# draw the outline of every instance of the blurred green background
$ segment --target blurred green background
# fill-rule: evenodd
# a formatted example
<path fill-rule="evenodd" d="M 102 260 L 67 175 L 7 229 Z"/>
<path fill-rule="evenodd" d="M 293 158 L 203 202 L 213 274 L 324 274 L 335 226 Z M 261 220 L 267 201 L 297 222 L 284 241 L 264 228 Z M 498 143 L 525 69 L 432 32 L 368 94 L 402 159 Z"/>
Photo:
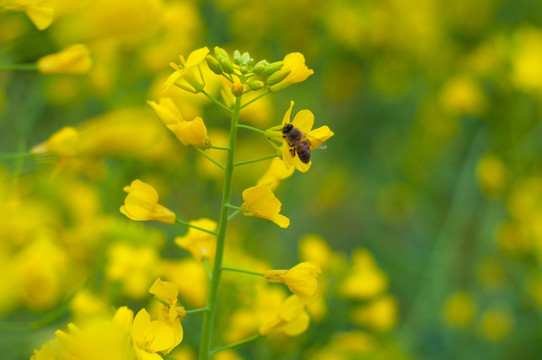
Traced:
<path fill-rule="evenodd" d="M 241 120 L 263 129 L 279 124 L 291 100 L 296 101 L 294 112 L 309 108 L 315 115 L 315 126 L 328 125 L 335 133 L 325 151 L 314 151 L 312 169 L 283 181 L 276 193 L 293 224 L 286 231 L 260 219 L 240 219 L 234 226 L 232 235 L 247 253 L 282 269 L 299 262 L 299 241 L 308 234 L 320 235 L 343 265 L 330 266 L 325 306 L 327 314 L 314 322 L 306 333 L 282 348 L 260 344 L 238 351 L 242 359 L 317 359 L 320 352 L 330 359 L 470 359 L 482 356 L 493 359 L 538 359 L 542 350 L 542 278 L 540 262 L 542 238 L 542 2 L 525 0 L 385 1 L 227 1 L 103 0 L 74 2 L 58 0 L 52 24 L 40 32 L 23 11 L 11 11 L 0 1 L 0 66 L 29 63 L 78 42 L 89 46 L 93 65 L 88 75 L 42 74 L 37 71 L 0 71 L 0 236 L 1 350 L 7 359 L 26 359 L 68 322 L 98 310 L 128 304 L 135 310 L 149 302 L 148 288 L 166 260 L 188 256 L 172 242 L 186 230 L 149 223 L 135 225 L 117 211 L 124 198 L 122 188 L 137 177 L 157 187 L 162 202 L 183 218 L 217 217 L 222 179 L 196 152 L 177 143 L 145 102 L 162 97 L 161 86 L 179 55 L 204 46 L 247 51 L 257 60 L 279 61 L 289 52 L 301 52 L 315 75 L 249 108 Z M 16 156 L 45 141 L 64 126 L 74 126 L 89 136 L 86 154 L 69 159 Z M 203 99 L 188 97 L 177 89 L 171 94 L 189 119 L 201 114 L 218 145 L 227 132 L 224 116 Z M 152 249 L 138 269 L 126 265 L 116 272 L 112 243 Z M 379 328 L 379 311 L 373 308 L 376 319 L 368 322 L 352 313 L 383 294 L 394 298 L 389 321 Z M 346 281 L 372 282 L 360 273 L 376 271 L 386 284 L 369 297 L 340 290 Z M 242 133 L 239 139 L 239 159 L 268 154 L 273 150 L 256 134 Z M 254 185 L 267 167 L 263 163 L 236 173 L 234 199 L 240 204 L 242 189 Z M 186 319 L 184 345 L 197 347 L 199 319 Z M 355 252 L 366 248 L 379 269 L 356 267 Z M 93 295 L 78 308 L 71 299 L 82 287 Z M 346 334 L 361 335 L 368 342 L 349 341 Z M 25 324 L 42 320 L 44 325 L 29 331 Z"/>

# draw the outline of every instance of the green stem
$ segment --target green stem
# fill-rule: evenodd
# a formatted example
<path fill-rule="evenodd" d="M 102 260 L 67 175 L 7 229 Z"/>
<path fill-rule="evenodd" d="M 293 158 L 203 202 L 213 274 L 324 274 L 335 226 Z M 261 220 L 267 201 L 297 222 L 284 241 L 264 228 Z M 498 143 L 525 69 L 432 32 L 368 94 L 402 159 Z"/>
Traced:
<path fill-rule="evenodd" d="M 243 273 L 253 275 L 264 277 L 264 274 L 262 273 L 255 272 L 246 270 L 222 266 L 222 270 L 230 271 L 235 272 Z"/>
<path fill-rule="evenodd" d="M 241 106 L 241 109 L 244 108 L 254 102 L 270 93 L 269 89 L 268 91 L 267 89 L 265 92 L 249 101 Z"/>
<path fill-rule="evenodd" d="M 38 70 L 37 64 L 36 64 L 30 63 L 32 64 L 14 64 L 0 65 L 0 71 L 4 70 L 7 71 L 13 70 L 26 71 L 33 71 Z"/>
<path fill-rule="evenodd" d="M 230 204 L 226 204 L 226 206 L 232 209 L 239 210 L 240 210 L 242 209 L 238 206 L 237 206 Z"/>
<path fill-rule="evenodd" d="M 216 312 L 216 305 L 218 289 L 222 267 L 223 256 L 224 252 L 226 231 L 228 222 L 228 204 L 230 203 L 234 165 L 234 152 L 237 136 L 237 127 L 241 105 L 241 97 L 237 97 L 233 110 L 231 119 L 229 143 L 229 149 L 225 169 L 224 184 L 223 189 L 218 231 L 212 277 L 207 300 L 207 307 L 209 311 L 205 313 L 200 344 L 199 355 L 199 360 L 208 360 L 211 349 L 211 343 L 214 320 Z"/>
<path fill-rule="evenodd" d="M 196 226 L 184 221 L 177 218 L 176 217 L 175 221 L 180 224 L 184 225 L 188 227 L 196 229 L 216 236 L 219 234 L 217 232 L 213 231 L 203 228 Z"/>
<path fill-rule="evenodd" d="M 266 160 L 271 159 L 277 156 L 277 154 L 273 154 L 265 157 L 245 161 L 237 162 L 233 165 L 236 166 L 248 164 Z"/>
<path fill-rule="evenodd" d="M 201 149 L 197 147 L 194 147 L 197 151 L 209 160 L 219 167 L 224 170 L 225 168 L 224 166 L 210 156 Z"/>
<path fill-rule="evenodd" d="M 211 351 L 210 354 L 213 355 L 224 350 L 232 349 L 233 348 L 238 347 L 247 343 L 255 340 L 261 337 L 263 335 L 257 334 L 245 339 L 229 345 L 216 349 Z"/>
<path fill-rule="evenodd" d="M 208 310 L 209 309 L 205 307 L 205 308 L 194 309 L 190 310 L 185 310 L 185 313 L 188 314 L 192 314 L 202 312 L 207 312 Z"/>
<path fill-rule="evenodd" d="M 237 210 L 231 214 L 229 215 L 228 220 L 229 221 L 241 212 L 240 208 L 239 210 Z"/>
<path fill-rule="evenodd" d="M 202 260 L 202 262 L 207 273 L 210 280 L 212 277 L 212 276 L 209 265 L 208 260 L 205 256 Z"/>
<path fill-rule="evenodd" d="M 232 109 L 229 108 L 221 102 L 212 96 L 204 90 L 202 90 L 203 95 L 204 94 L 212 101 L 220 107 L 224 109 L 229 113 L 232 113 Z"/>
<path fill-rule="evenodd" d="M 223 150 L 230 150 L 229 147 L 212 146 L 211 146 L 212 149 Z"/>
<path fill-rule="evenodd" d="M 238 124 L 237 126 L 238 128 L 242 128 L 257 132 L 263 134 L 265 134 L 265 131 L 251 126 L 242 124 Z"/>

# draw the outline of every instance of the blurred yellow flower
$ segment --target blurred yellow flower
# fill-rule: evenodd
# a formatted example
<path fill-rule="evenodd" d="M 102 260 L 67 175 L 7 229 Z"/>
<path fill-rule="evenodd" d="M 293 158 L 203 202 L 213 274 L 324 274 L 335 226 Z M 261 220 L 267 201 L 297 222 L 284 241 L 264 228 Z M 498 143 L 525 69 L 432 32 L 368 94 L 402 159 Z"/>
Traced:
<path fill-rule="evenodd" d="M 212 260 L 214 257 L 215 252 L 216 236 L 207 232 L 190 227 L 186 235 L 181 237 L 182 236 L 175 237 L 175 243 L 182 248 L 190 252 L 194 258 L 200 261 L 204 258 Z M 205 218 L 190 221 L 189 224 L 198 227 L 211 231 L 216 231 L 217 225 L 215 221 Z"/>
<path fill-rule="evenodd" d="M 378 267 L 369 251 L 365 249 L 356 249 L 352 256 L 352 267 L 347 276 L 339 285 L 339 291 L 342 296 L 356 300 L 364 300 L 369 299 L 384 292 L 388 286 L 388 279 L 385 273 Z"/>
<path fill-rule="evenodd" d="M 482 315 L 480 327 L 481 336 L 485 339 L 491 342 L 497 342 L 501 340 L 509 334 L 513 326 L 513 317 L 509 310 L 498 308 L 493 308 L 485 311 Z"/>
<path fill-rule="evenodd" d="M 486 100 L 485 94 L 478 83 L 471 76 L 463 75 L 458 75 L 448 80 L 440 94 L 440 103 L 444 110 L 452 114 L 463 114 L 478 115 L 485 108 Z"/>
<path fill-rule="evenodd" d="M 308 142 L 310 151 L 312 151 L 321 145 L 327 140 L 335 134 L 326 125 L 316 129 L 311 130 L 314 122 L 314 116 L 312 112 L 308 110 L 302 110 L 297 113 L 292 121 L 290 121 L 292 109 L 295 101 L 291 101 L 289 109 L 285 113 L 281 127 L 274 127 L 266 131 L 266 135 L 269 139 L 274 140 L 281 141 L 282 145 L 282 158 L 288 170 L 293 165 L 296 169 L 302 172 L 307 172 L 311 165 L 310 157 L 307 162 L 302 161 L 299 156 L 299 152 L 296 148 L 295 143 L 291 143 L 283 132 L 286 126 L 291 126 L 301 132 L 301 139 L 296 139 L 296 143 L 304 144 Z"/>
<path fill-rule="evenodd" d="M 171 281 L 178 285 L 180 294 L 183 294 L 183 302 L 193 307 L 204 307 L 207 299 L 207 283 L 209 279 L 206 271 L 200 262 L 190 257 L 180 260 L 172 262 L 168 261 L 163 263 L 161 272 L 162 276 L 166 277 Z"/>
<path fill-rule="evenodd" d="M 66 126 L 61 129 L 52 135 L 50 137 L 46 142 L 36 145 L 31 149 L 31 153 L 36 154 L 45 154 L 50 153 L 62 157 L 71 157 L 75 155 L 77 151 L 79 140 L 79 132 L 74 127 Z"/>
<path fill-rule="evenodd" d="M 45 56 L 39 59 L 37 64 L 40 72 L 46 74 L 83 74 L 88 72 L 92 65 L 92 61 L 89 48 L 83 44 L 77 44 L 69 47 L 61 51 L 61 52 Z"/>
<path fill-rule="evenodd" d="M 498 194 L 504 189 L 506 178 L 506 167 L 500 158 L 494 154 L 486 154 L 478 160 L 476 169 L 479 182 L 482 189 L 486 194 L 491 195 Z"/>
<path fill-rule="evenodd" d="M 295 170 L 293 167 L 287 168 L 284 162 L 278 158 L 273 158 L 269 167 L 265 174 L 258 181 L 257 185 L 267 185 L 271 191 L 274 191 L 278 186 L 281 180 L 285 179 L 292 175 Z"/>
<path fill-rule="evenodd" d="M 285 88 L 293 84 L 301 82 L 305 80 L 315 72 L 313 70 L 308 68 L 305 64 L 305 60 L 304 55 L 298 52 L 294 52 L 286 55 L 283 60 L 284 64 L 281 70 L 290 70 L 290 72 L 286 78 L 278 83 L 271 86 L 269 89 L 272 92 L 276 92 Z"/>
<path fill-rule="evenodd" d="M 453 294 L 445 301 L 443 309 L 443 317 L 448 325 L 454 328 L 465 328 L 471 321 L 476 311 L 476 305 L 472 297 L 469 293 L 462 291 L 458 291 Z"/>
<path fill-rule="evenodd" d="M 211 147 L 211 142 L 207 133 L 207 129 L 201 117 L 197 117 L 190 121 L 185 121 L 171 98 L 161 98 L 158 105 L 152 101 L 146 101 L 151 106 L 168 129 L 172 131 L 175 135 L 183 144 L 195 146 L 204 149 Z"/>
<path fill-rule="evenodd" d="M 298 335 L 306 330 L 309 324 L 310 319 L 304 308 L 303 302 L 295 295 L 292 295 L 286 299 L 272 319 L 260 327 L 259 332 L 262 336 L 265 336 L 272 332 L 279 332 L 291 336 Z"/>
<path fill-rule="evenodd" d="M 30 19 L 39 30 L 44 30 L 52 23 L 54 16 L 56 0 L 14 0 L 10 1 L 0 1 L 0 7 L 4 5 L 6 9 L 24 11 Z"/>
<path fill-rule="evenodd" d="M 273 222 L 282 228 L 287 228 L 291 221 L 286 217 L 280 214 L 282 204 L 280 202 L 274 195 L 272 191 L 265 185 L 259 185 L 244 190 L 242 196 L 244 201 L 241 206 L 242 213 L 246 216 L 253 216 L 263 218 Z"/>
<path fill-rule="evenodd" d="M 264 272 L 265 279 L 269 282 L 286 284 L 291 291 L 298 296 L 301 301 L 305 304 L 311 304 L 317 301 L 321 295 L 318 286 L 317 278 L 321 271 L 320 267 L 318 264 L 311 262 L 304 262 L 295 266 L 289 270 L 268 270 Z"/>
<path fill-rule="evenodd" d="M 199 66 L 205 63 L 205 59 L 210 50 L 206 47 L 192 51 L 189 55 L 185 62 L 183 55 L 180 55 L 180 66 L 173 63 L 169 64 L 174 68 L 175 72 L 171 74 L 165 82 L 163 92 L 167 91 L 170 86 L 174 84 L 187 91 L 197 93 L 202 91 L 205 85 Z"/>
<path fill-rule="evenodd" d="M 105 360 L 131 359 L 135 357 L 134 348 L 130 346 L 129 337 L 133 313 L 127 307 L 122 307 L 117 310 L 112 322 L 108 321 L 97 321 L 90 323 L 84 327 L 80 328 L 71 323 L 67 325 L 68 331 L 66 332 L 59 330 L 55 332 L 56 339 L 45 344 L 39 351 L 35 350 L 31 360 L 72 359 Z"/>
<path fill-rule="evenodd" d="M 377 332 L 388 332 L 394 328 L 398 321 L 398 307 L 396 298 L 390 295 L 386 295 L 373 301 L 366 305 L 359 306 L 354 309 L 351 314 L 352 321 L 360 325 L 365 326 Z"/>
<path fill-rule="evenodd" d="M 139 360 L 162 360 L 162 357 L 157 353 L 169 353 L 168 349 L 175 343 L 174 329 L 163 321 L 155 320 L 151 321 L 149 313 L 144 309 L 141 309 L 135 317 L 131 333 L 132 338 L 137 355 Z"/>
<path fill-rule="evenodd" d="M 311 234 L 303 237 L 299 244 L 299 250 L 300 258 L 305 261 L 311 261 L 316 263 L 324 268 L 328 268 L 333 263 L 333 259 L 335 255 L 331 249 L 326 241 L 321 237 L 317 235 Z"/>
<path fill-rule="evenodd" d="M 120 207 L 120 212 L 122 213 L 132 220 L 141 221 L 152 220 L 166 223 L 167 224 L 173 224 L 176 218 L 175 214 L 165 207 L 159 204 L 158 203 L 158 194 L 153 187 L 137 179 L 128 186 L 124 187 L 124 191 L 128 193 L 124 205 Z"/>

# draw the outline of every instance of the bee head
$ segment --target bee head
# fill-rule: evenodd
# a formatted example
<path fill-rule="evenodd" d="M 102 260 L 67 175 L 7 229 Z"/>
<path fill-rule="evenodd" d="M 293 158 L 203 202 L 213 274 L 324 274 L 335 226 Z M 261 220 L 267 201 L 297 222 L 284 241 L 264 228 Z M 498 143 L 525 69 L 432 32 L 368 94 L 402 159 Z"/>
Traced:
<path fill-rule="evenodd" d="M 283 134 L 287 134 L 289 132 L 293 129 L 293 125 L 290 123 L 286 124 L 282 129 L 282 132 Z"/>

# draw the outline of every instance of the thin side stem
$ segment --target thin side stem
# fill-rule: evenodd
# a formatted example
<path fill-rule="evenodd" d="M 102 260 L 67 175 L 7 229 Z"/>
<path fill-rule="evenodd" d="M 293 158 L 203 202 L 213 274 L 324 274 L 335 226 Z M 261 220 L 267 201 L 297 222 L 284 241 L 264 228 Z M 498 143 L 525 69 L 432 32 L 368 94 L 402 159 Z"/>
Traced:
<path fill-rule="evenodd" d="M 228 147 L 230 148 L 228 154 L 226 163 L 220 215 L 214 263 L 207 301 L 207 307 L 209 311 L 205 313 L 200 344 L 199 355 L 199 360 L 208 360 L 211 352 L 211 342 L 213 333 L 218 289 L 222 268 L 223 257 L 225 244 L 225 239 L 228 221 L 228 205 L 231 197 L 232 183 L 234 168 L 234 151 L 236 143 L 237 133 L 237 127 L 241 105 L 241 97 L 237 97 L 232 114 L 230 128 L 230 134 Z"/>
<path fill-rule="evenodd" d="M 243 340 L 219 348 L 211 351 L 210 354 L 213 355 L 219 352 L 226 350 L 235 348 L 262 337 L 262 335 L 258 334 L 256 334 L 252 336 Z"/>
<path fill-rule="evenodd" d="M 222 270 L 230 271 L 235 272 L 243 273 L 252 275 L 264 277 L 264 274 L 247 270 L 239 269 L 230 267 L 222 266 Z"/>
<path fill-rule="evenodd" d="M 194 147 L 196 150 L 210 161 L 212 162 L 223 170 L 225 169 L 225 166 L 221 164 L 206 153 L 201 149 L 197 147 Z"/>
<path fill-rule="evenodd" d="M 240 210 L 241 208 L 238 206 L 237 206 L 230 204 L 226 204 L 226 206 L 232 209 Z"/>
<path fill-rule="evenodd" d="M 216 236 L 219 234 L 217 232 L 213 231 L 203 228 L 193 225 L 188 222 L 186 222 L 177 218 L 176 217 L 175 221 L 180 224 L 184 225 L 188 227 L 196 229 Z"/>
<path fill-rule="evenodd" d="M 232 109 L 229 108 L 221 102 L 212 96 L 204 90 L 202 90 L 203 95 L 204 94 L 212 101 L 220 107 L 227 111 L 228 113 L 232 113 Z"/>
<path fill-rule="evenodd" d="M 211 147 L 212 149 L 223 150 L 230 150 L 230 148 L 228 147 L 212 146 Z"/>
<path fill-rule="evenodd" d="M 241 106 L 241 109 L 244 108 L 254 102 L 265 96 L 271 92 L 268 90 L 265 91 L 265 92 L 249 101 Z"/>
<path fill-rule="evenodd" d="M 235 163 L 234 166 L 238 166 L 253 163 L 263 161 L 270 159 L 271 159 L 277 156 L 277 154 L 273 154 L 265 157 L 249 160 L 238 162 Z"/>
<path fill-rule="evenodd" d="M 34 71 L 38 70 L 37 64 L 29 63 L 31 64 L 14 64 L 0 65 L 0 71 L 4 70 L 7 71 L 15 70 L 20 71 Z"/>
<path fill-rule="evenodd" d="M 242 124 L 238 124 L 237 127 L 240 128 L 246 129 L 257 132 L 263 134 L 265 134 L 265 131 L 251 126 Z"/>
<path fill-rule="evenodd" d="M 241 213 L 241 212 L 240 208 L 239 210 L 237 210 L 231 214 L 229 215 L 228 220 L 229 221 L 233 218 L 240 213 Z"/>
<path fill-rule="evenodd" d="M 208 259 L 204 257 L 202 260 L 202 262 L 206 271 L 208 275 L 209 279 L 212 279 L 212 274 L 209 266 Z"/>
<path fill-rule="evenodd" d="M 185 310 L 186 315 L 187 314 L 191 314 L 203 312 L 207 312 L 208 310 L 209 309 L 205 307 L 205 308 L 194 309 L 190 310 Z"/>

